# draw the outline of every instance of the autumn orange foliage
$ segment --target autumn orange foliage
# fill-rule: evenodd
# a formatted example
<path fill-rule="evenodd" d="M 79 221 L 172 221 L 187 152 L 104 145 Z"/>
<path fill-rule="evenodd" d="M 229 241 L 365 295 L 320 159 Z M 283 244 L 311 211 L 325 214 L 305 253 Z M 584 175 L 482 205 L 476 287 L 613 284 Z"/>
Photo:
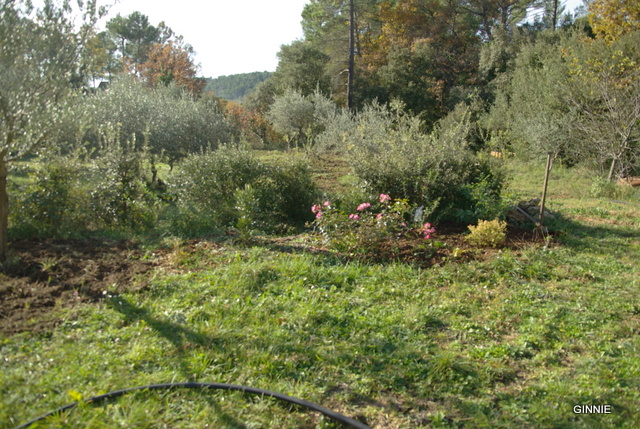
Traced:
<path fill-rule="evenodd" d="M 224 107 L 225 115 L 228 121 L 235 127 L 241 131 L 242 136 L 250 142 L 264 144 L 275 143 L 281 141 L 282 137 L 276 133 L 271 125 L 257 109 L 248 109 L 238 103 L 231 101 L 226 101 Z"/>
<path fill-rule="evenodd" d="M 165 85 L 173 81 L 195 94 L 201 93 L 206 83 L 204 80 L 196 77 L 197 69 L 191 58 L 189 50 L 170 41 L 164 44 L 155 44 L 150 47 L 148 54 L 148 59 L 141 65 L 141 76 L 145 78 L 151 85 L 155 86 L 161 83 Z"/>

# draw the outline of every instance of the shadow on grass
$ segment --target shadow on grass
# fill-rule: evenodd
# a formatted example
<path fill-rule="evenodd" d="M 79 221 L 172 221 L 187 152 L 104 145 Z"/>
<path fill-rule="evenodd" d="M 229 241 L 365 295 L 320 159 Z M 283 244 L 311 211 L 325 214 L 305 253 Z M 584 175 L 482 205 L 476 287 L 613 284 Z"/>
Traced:
<path fill-rule="evenodd" d="M 180 364 L 180 371 L 187 381 L 197 381 L 193 373 L 183 359 L 191 347 L 195 346 L 199 346 L 207 348 L 221 346 L 222 341 L 208 336 L 200 332 L 188 328 L 181 324 L 170 321 L 162 320 L 154 316 L 146 309 L 138 306 L 132 303 L 122 296 L 114 296 L 107 301 L 110 307 L 124 315 L 127 323 L 132 323 L 138 321 L 143 321 L 158 334 L 170 342 L 174 347 L 174 355 L 178 356 Z"/>
<path fill-rule="evenodd" d="M 559 242 L 564 245 L 579 251 L 600 252 L 610 253 L 615 255 L 622 254 L 627 254 L 629 249 L 625 245 L 631 240 L 640 240 L 640 230 L 631 226 L 616 226 L 598 225 L 596 226 L 585 224 L 558 214 L 554 220 L 548 223 L 549 230 L 557 237 Z"/>

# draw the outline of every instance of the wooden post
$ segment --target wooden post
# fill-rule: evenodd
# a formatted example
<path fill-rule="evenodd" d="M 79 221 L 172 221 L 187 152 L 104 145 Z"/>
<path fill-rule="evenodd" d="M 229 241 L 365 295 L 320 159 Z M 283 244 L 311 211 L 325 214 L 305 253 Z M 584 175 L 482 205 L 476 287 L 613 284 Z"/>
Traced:
<path fill-rule="evenodd" d="M 547 190 L 549 173 L 551 168 L 552 153 L 548 151 L 547 158 L 546 169 L 544 181 L 542 197 L 540 209 L 540 216 L 539 225 L 542 229 L 543 225 L 545 205 Z"/>

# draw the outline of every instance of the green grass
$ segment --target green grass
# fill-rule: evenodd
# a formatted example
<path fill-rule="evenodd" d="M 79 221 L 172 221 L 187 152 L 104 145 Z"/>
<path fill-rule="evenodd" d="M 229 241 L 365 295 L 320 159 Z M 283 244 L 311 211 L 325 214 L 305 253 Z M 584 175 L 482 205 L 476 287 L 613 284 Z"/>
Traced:
<path fill-rule="evenodd" d="M 114 390 L 146 384 L 190 381 L 231 383 L 258 387 L 298 397 L 366 421 L 371 427 L 396 428 L 540 428 L 640 427 L 640 212 L 640 207 L 590 197 L 584 180 L 567 170 L 551 181 L 549 206 L 561 214 L 553 225 L 562 232 L 557 243 L 518 251 L 503 250 L 487 261 L 447 265 L 424 270 L 400 264 L 377 265 L 345 262 L 324 254 L 281 252 L 263 247 L 239 247 L 229 244 L 215 252 L 203 250 L 188 253 L 176 244 L 174 263 L 149 274 L 149 286 L 142 292 L 110 296 L 97 305 L 83 305 L 59 314 L 65 320 L 52 334 L 20 334 L 0 339 L 0 427 L 12 427 L 68 403 L 80 394 L 85 398 Z M 46 421 L 37 427 L 193 427 L 266 428 L 333 427 L 314 414 L 271 400 L 224 392 L 194 391 L 139 392 L 107 403 L 84 406 Z M 513 188 L 524 199 L 539 195 L 538 187 L 530 184 L 530 169 L 516 170 Z M 574 414 L 573 405 L 612 405 L 612 414 Z"/>
<path fill-rule="evenodd" d="M 254 152 L 257 158 L 268 164 L 276 164 L 280 162 L 289 162 L 293 160 L 301 161 L 309 163 L 314 180 L 322 190 L 330 194 L 341 193 L 348 191 L 357 186 L 358 182 L 351 168 L 345 160 L 339 156 L 334 154 L 308 154 L 301 150 L 292 152 L 273 150 L 258 150 Z"/>

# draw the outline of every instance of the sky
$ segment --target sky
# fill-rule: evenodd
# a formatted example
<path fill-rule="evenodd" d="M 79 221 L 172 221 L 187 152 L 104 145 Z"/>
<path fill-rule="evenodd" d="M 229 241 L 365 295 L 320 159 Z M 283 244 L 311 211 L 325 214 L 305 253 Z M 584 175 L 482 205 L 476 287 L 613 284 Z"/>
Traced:
<path fill-rule="evenodd" d="M 126 16 L 133 12 L 138 11 L 148 16 L 152 25 L 156 25 L 163 21 L 177 34 L 184 36 L 184 41 L 192 46 L 196 53 L 195 62 L 200 65 L 200 76 L 211 77 L 259 71 L 275 71 L 277 64 L 277 54 L 281 46 L 302 38 L 301 15 L 304 6 L 310 0 L 171 0 L 119 0 L 111 8 L 103 23 L 119 14 Z M 572 10 L 583 0 L 566 0 L 567 9 Z M 114 2 L 98 1 L 103 6 Z"/>
<path fill-rule="evenodd" d="M 277 54 L 281 46 L 302 38 L 301 15 L 304 6 L 309 0 L 172 0 L 121 0 L 112 6 L 104 22 L 120 14 L 125 17 L 136 10 L 147 16 L 154 27 L 162 21 L 194 48 L 196 53 L 195 62 L 200 64 L 200 76 L 213 77 L 258 71 L 275 71 L 277 64 Z M 102 5 L 110 4 L 105 1 L 98 1 Z"/>

